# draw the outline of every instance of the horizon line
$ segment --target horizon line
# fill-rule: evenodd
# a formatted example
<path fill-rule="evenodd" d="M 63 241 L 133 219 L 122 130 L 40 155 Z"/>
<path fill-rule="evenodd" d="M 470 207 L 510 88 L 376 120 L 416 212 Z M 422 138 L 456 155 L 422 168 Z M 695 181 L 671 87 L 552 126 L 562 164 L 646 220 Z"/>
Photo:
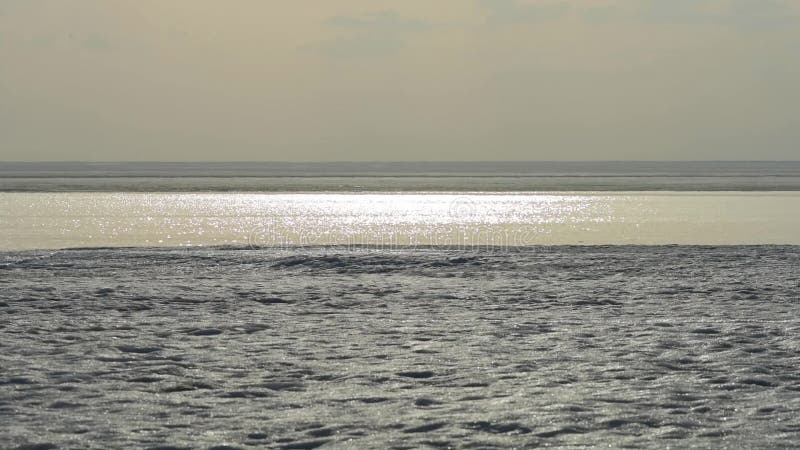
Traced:
<path fill-rule="evenodd" d="M 34 161 L 16 160 L 0 160 L 0 163 L 9 164 L 41 164 L 64 163 L 109 164 L 153 163 L 164 164 L 185 164 L 260 163 L 297 164 L 395 164 L 420 163 L 613 163 L 617 162 L 636 163 L 779 163 L 783 162 L 800 163 L 800 159 L 771 159 L 757 160 L 735 159 L 726 160 L 722 159 L 707 159 L 689 160 L 685 159 L 667 160 L 610 159 L 562 160 L 551 160 L 547 159 L 539 160 L 532 159 L 530 160 L 306 160 L 302 161 L 280 160 L 38 160 Z"/>

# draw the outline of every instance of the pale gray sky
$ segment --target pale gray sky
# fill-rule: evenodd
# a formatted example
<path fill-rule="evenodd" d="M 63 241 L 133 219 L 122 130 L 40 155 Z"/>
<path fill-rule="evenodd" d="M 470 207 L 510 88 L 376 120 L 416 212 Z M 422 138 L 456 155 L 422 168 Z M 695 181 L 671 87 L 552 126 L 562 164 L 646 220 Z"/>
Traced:
<path fill-rule="evenodd" d="M 800 0 L 297 0 L 135 0 L 0 0 L 0 160 L 363 160 L 800 159 Z"/>

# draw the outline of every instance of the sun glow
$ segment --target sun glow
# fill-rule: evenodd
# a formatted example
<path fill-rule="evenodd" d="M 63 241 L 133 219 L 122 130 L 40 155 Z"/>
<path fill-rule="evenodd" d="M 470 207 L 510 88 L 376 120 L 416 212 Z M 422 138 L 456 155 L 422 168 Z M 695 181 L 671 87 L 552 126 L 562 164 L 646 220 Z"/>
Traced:
<path fill-rule="evenodd" d="M 435 193 L 373 194 L 113 193 L 11 194 L 0 196 L 0 218 L 4 231 L 0 249 L 22 249 L 113 246 L 186 246 L 209 245 L 268 246 L 314 245 L 408 245 L 519 246 L 549 244 L 711 244 L 800 243 L 796 230 L 800 227 L 800 193 L 749 194 L 745 193 L 580 193 L 551 194 L 439 194 Z"/>

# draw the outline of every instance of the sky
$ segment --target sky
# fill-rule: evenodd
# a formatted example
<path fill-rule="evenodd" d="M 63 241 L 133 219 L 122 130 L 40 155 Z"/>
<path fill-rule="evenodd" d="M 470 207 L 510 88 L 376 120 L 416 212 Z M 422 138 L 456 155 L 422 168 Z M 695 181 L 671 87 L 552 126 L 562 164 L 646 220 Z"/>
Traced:
<path fill-rule="evenodd" d="M 259 0 L 0 0 L 0 161 L 85 160 L 99 161 L 140 160 L 178 161 L 627 160 L 800 160 L 800 0 Z"/>

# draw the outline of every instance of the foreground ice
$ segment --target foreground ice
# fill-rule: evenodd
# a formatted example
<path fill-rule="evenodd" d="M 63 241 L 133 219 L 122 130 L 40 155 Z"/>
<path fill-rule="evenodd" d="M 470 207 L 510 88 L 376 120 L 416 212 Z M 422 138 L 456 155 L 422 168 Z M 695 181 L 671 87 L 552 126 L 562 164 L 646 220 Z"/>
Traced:
<path fill-rule="evenodd" d="M 330 248 L 266 249 L 104 249 L 0 254 L 0 438 L 5 448 L 399 448 L 434 447 L 474 448 L 560 446 L 764 448 L 793 447 L 800 441 L 799 247 L 547 247 L 500 251 L 427 248 L 400 250 Z"/>

